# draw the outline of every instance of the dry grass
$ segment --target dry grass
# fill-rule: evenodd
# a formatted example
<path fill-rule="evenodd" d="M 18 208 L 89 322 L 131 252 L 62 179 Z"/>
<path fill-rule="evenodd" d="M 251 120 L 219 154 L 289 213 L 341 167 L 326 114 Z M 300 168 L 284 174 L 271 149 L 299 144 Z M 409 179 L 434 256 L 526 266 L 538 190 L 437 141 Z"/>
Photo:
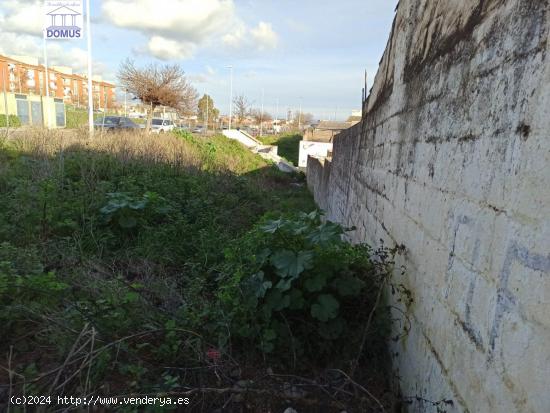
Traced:
<path fill-rule="evenodd" d="M 159 136 L 148 134 L 143 131 L 131 132 L 97 132 L 92 139 L 85 130 L 57 130 L 30 129 L 19 131 L 1 139 L 15 150 L 29 155 L 35 158 L 53 158 L 61 156 L 65 151 L 91 151 L 112 156 L 122 163 L 127 163 L 135 160 L 151 164 L 167 164 L 177 168 L 188 169 L 200 168 L 201 158 L 199 151 L 195 146 L 173 135 Z"/>

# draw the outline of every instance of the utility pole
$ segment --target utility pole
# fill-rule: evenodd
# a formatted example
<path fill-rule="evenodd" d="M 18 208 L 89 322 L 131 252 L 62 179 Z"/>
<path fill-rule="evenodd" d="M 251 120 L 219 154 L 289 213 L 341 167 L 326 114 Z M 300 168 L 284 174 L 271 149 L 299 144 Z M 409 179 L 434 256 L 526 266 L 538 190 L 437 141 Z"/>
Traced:
<path fill-rule="evenodd" d="M 88 91 L 88 111 L 89 131 L 90 137 L 93 137 L 94 131 L 93 106 L 93 95 L 92 72 L 92 34 L 90 20 L 90 4 L 91 0 L 86 0 L 86 14 L 87 36 L 87 61 Z"/>
<path fill-rule="evenodd" d="M 9 136 L 9 115 L 7 97 L 6 87 L 5 68 L 2 68 L 2 81 L 3 87 L 4 101 L 4 105 L 6 121 L 6 134 L 8 138 Z"/>
<path fill-rule="evenodd" d="M 230 93 L 229 112 L 229 121 L 228 130 L 232 129 L 231 128 L 232 116 L 232 105 L 233 85 L 233 67 L 234 66 L 230 65 L 226 67 L 230 69 Z"/>
<path fill-rule="evenodd" d="M 276 101 L 276 118 L 274 123 L 277 128 L 278 129 L 274 132 L 278 133 L 280 132 L 280 128 L 278 119 L 279 109 L 279 98 L 277 98 Z"/>
<path fill-rule="evenodd" d="M 302 97 L 298 98 L 300 99 L 299 108 L 299 120 L 298 127 L 300 131 L 301 129 L 301 123 L 302 107 Z"/>
<path fill-rule="evenodd" d="M 263 132 L 263 121 L 264 103 L 264 90 L 262 87 L 261 103 L 260 122 L 260 136 L 262 136 Z"/>
<path fill-rule="evenodd" d="M 209 106 L 209 97 L 207 92 L 206 95 L 206 124 L 205 131 L 207 135 L 208 130 Z"/>
<path fill-rule="evenodd" d="M 46 96 L 50 97 L 49 96 L 49 78 L 48 67 L 47 48 L 46 35 L 44 32 L 43 41 L 43 51 L 45 70 L 45 74 Z"/>

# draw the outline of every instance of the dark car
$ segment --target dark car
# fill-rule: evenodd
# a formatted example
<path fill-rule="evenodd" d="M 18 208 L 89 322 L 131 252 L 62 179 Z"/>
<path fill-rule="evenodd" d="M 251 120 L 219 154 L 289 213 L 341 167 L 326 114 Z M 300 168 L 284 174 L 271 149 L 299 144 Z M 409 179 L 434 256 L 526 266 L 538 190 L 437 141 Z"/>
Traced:
<path fill-rule="evenodd" d="M 104 118 L 96 119 L 93 126 L 97 129 L 103 129 L 109 131 L 119 130 L 138 129 L 140 128 L 140 126 L 127 117 L 113 116 L 107 116 Z"/>

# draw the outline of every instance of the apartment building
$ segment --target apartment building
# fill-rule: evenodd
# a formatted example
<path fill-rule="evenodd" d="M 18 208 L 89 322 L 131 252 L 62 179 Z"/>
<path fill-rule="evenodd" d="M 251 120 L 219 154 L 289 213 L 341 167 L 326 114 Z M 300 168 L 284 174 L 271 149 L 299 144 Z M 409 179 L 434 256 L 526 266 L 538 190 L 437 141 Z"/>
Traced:
<path fill-rule="evenodd" d="M 44 66 L 39 64 L 38 59 L 24 56 L 6 56 L 0 55 L 0 92 L 47 96 L 46 79 L 46 71 Z M 57 66 L 48 67 L 49 87 L 49 96 L 57 99 L 61 99 L 64 103 L 79 106 L 88 106 L 88 85 L 86 76 L 73 73 L 71 67 Z M 93 105 L 95 110 L 113 109 L 115 105 L 115 85 L 104 81 L 98 77 L 94 77 L 92 81 Z"/>

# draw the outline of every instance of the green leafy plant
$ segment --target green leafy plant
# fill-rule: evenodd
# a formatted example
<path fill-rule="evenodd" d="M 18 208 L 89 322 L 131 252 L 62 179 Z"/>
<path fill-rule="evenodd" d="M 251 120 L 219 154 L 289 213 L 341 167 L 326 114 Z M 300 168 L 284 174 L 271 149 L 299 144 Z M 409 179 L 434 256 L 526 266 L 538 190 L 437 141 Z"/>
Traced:
<path fill-rule="evenodd" d="M 151 219 L 168 214 L 171 210 L 170 206 L 166 203 L 166 200 L 154 192 L 147 192 L 139 198 L 123 192 L 107 193 L 108 203 L 101 208 L 100 212 L 104 218 L 105 222 L 117 225 L 120 229 L 129 230 L 135 228 Z"/>
<path fill-rule="evenodd" d="M 174 135 L 180 138 L 190 142 L 194 142 L 194 138 L 193 134 L 189 131 L 187 130 L 179 129 L 175 131 L 174 130 Z"/>
<path fill-rule="evenodd" d="M 234 290 L 221 289 L 220 298 L 231 306 L 233 311 L 232 326 L 236 334 L 253 340 L 265 352 L 289 350 L 295 354 L 303 354 L 306 350 L 313 351 L 317 355 L 330 350 L 334 341 L 341 339 L 349 343 L 357 343 L 361 319 L 374 305 L 373 292 L 377 290 L 388 272 L 386 266 L 374 262 L 375 256 L 367 246 L 352 246 L 341 238 L 346 230 L 339 225 L 322 219 L 322 215 L 315 211 L 267 221 L 248 234 L 235 250 L 226 251 L 226 259 L 234 264 Z M 251 255 L 243 261 L 243 247 Z M 381 327 L 379 338 L 386 334 L 386 329 Z M 381 319 L 385 310 L 379 309 Z"/>
<path fill-rule="evenodd" d="M 18 116 L 14 115 L 9 115 L 8 120 L 9 118 L 9 126 L 12 127 L 19 127 L 21 126 L 21 122 Z M 6 119 L 6 115 L 4 114 L 0 114 L 0 127 L 6 127 L 7 125 Z"/>

